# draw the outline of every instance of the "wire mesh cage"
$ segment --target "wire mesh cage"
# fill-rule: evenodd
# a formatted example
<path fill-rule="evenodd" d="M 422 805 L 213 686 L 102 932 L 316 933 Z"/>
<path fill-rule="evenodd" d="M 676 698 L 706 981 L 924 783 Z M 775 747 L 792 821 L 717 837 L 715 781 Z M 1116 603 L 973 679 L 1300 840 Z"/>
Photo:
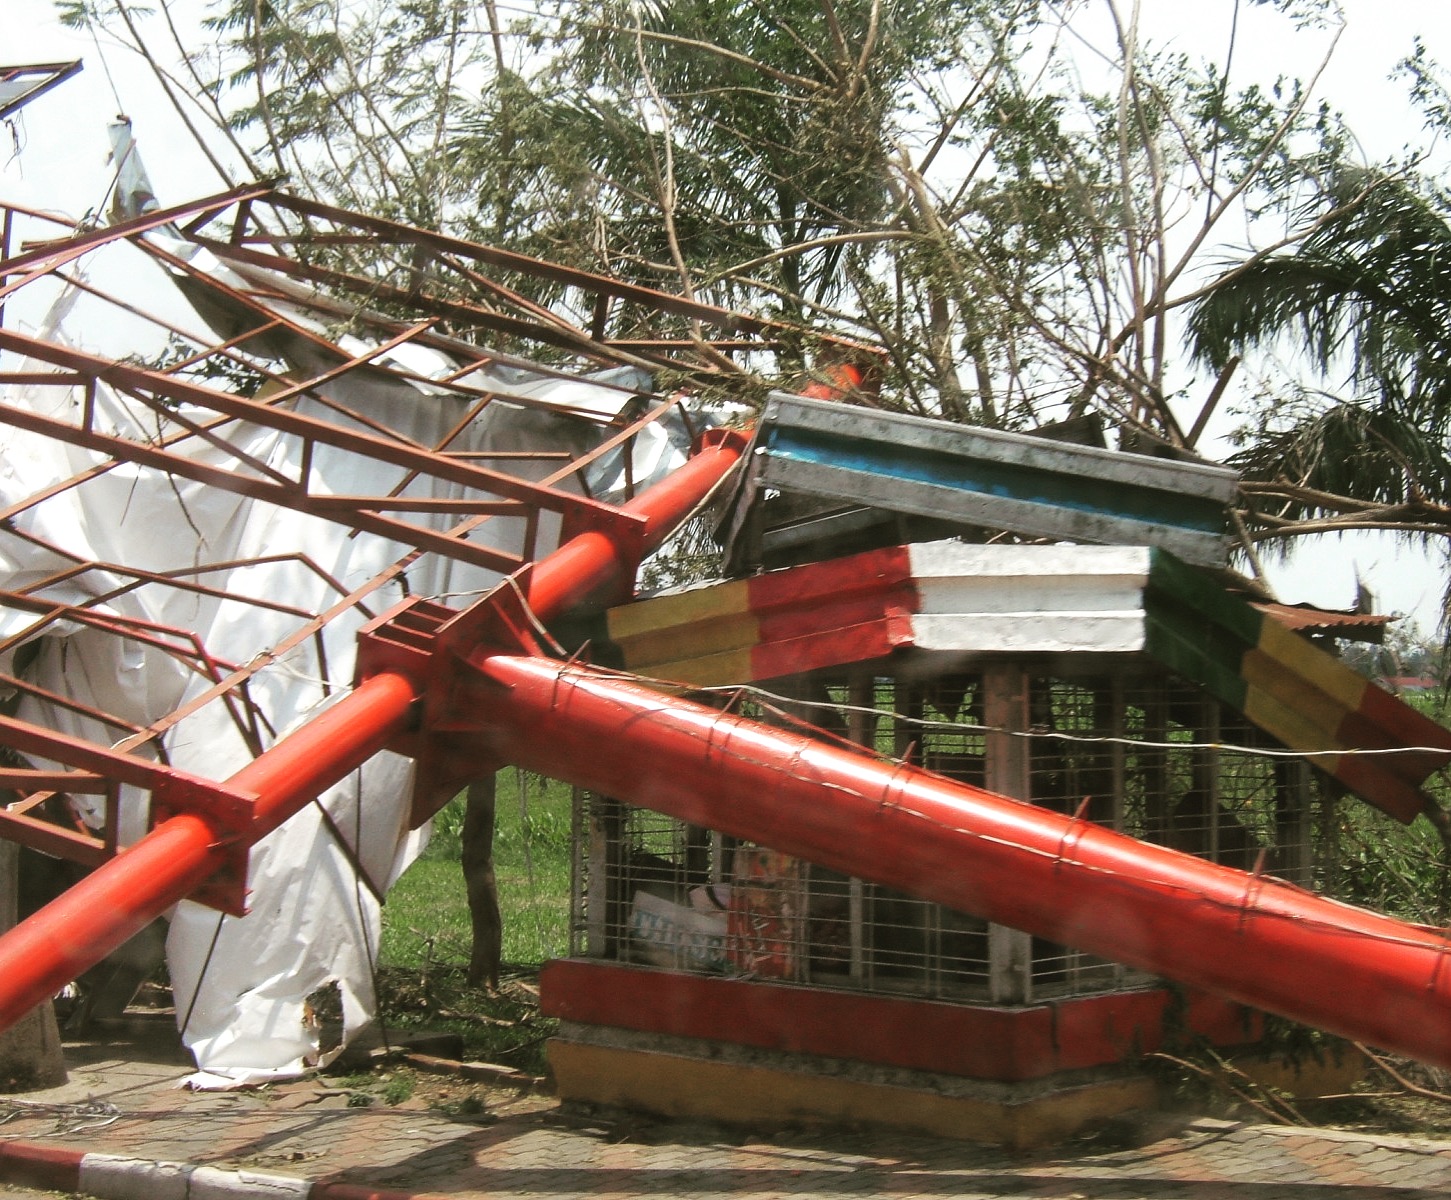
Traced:
<path fill-rule="evenodd" d="M 1075 671 L 1069 663 L 993 662 L 976 671 L 904 676 L 856 673 L 782 681 L 746 702 L 751 715 L 774 722 L 800 721 L 884 755 L 911 760 L 939 773 L 1202 857 L 1308 884 L 1312 881 L 1313 787 L 1304 761 L 1282 756 L 1239 717 L 1193 687 L 1132 659 Z M 578 955 L 677 969 L 972 1003 L 1024 1003 L 1144 985 L 1144 973 L 880 886 L 593 793 L 578 793 L 571 950 Z"/>

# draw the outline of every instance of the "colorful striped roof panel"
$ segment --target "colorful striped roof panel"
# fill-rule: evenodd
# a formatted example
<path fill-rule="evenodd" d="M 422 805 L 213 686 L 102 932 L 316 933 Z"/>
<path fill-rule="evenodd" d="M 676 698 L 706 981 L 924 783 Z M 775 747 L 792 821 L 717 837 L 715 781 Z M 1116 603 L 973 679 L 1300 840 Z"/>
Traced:
<path fill-rule="evenodd" d="M 612 609 L 562 634 L 576 645 L 588 641 L 595 659 L 645 676 L 700 686 L 744 683 L 886 657 L 899 648 L 979 654 L 1143 653 L 1203 688 L 1359 795 L 1406 823 L 1427 806 L 1420 786 L 1429 774 L 1451 762 L 1451 734 L 1260 609 L 1225 591 L 1207 572 L 1189 566 L 1163 550 L 1137 547 L 971 545 L 949 541 L 893 547 L 662 595 Z"/>

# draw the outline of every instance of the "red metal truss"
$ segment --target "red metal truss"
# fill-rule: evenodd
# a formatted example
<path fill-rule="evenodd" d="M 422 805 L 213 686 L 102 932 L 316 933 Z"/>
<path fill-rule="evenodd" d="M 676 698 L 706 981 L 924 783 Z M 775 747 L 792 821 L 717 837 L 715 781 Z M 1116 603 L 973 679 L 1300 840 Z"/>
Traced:
<path fill-rule="evenodd" d="M 42 94 L 50 90 L 79 72 L 83 68 L 80 59 L 67 62 L 17 65 L 0 65 L 0 118 L 8 117 Z"/>
<path fill-rule="evenodd" d="M 460 737 L 477 763 L 514 763 L 906 891 L 1436 1063 L 1451 1064 L 1451 1039 L 1444 1017 L 1451 994 L 1444 935 L 1326 900 L 1286 884 L 1132 840 L 1089 821 L 1026 805 L 911 767 L 723 713 L 578 664 L 507 652 L 511 641 L 529 650 L 532 637 L 506 587 L 468 611 L 443 617 L 411 601 L 375 627 L 362 681 L 349 697 L 207 794 L 246 809 L 246 818 L 229 826 L 225 812 L 191 802 L 44 912 L 0 939 L 0 1025 L 15 1019 L 90 959 L 214 876 L 237 841 L 281 823 L 332 779 L 390 743 L 429 754 L 429 737 Z M 592 531 L 539 564 L 526 597 L 546 618 L 621 568 L 620 550 Z M 668 486 L 640 497 L 633 510 L 659 531 L 700 500 L 740 450 L 729 440 L 701 456 Z"/>
<path fill-rule="evenodd" d="M 503 269 L 565 290 L 598 329 L 608 305 L 623 302 L 731 331 L 731 347 L 769 350 L 784 328 L 601 277 L 250 187 L 29 248 L 0 264 L 0 301 L 39 279 L 56 275 L 95 293 L 93 286 L 59 273 L 98 250 L 124 243 L 209 294 L 247 327 L 223 339 L 205 338 L 119 297 L 114 306 L 147 319 L 187 346 L 169 362 L 143 366 L 0 329 L 0 347 L 28 359 L 29 370 L 0 373 L 0 383 L 85 389 L 85 400 L 70 422 L 5 405 L 0 420 L 123 461 L 141 463 L 213 486 L 263 499 L 488 568 L 511 572 L 537 556 L 529 545 L 539 512 L 561 513 L 566 538 L 580 529 L 620 520 L 613 509 L 554 485 L 578 482 L 593 457 L 581 457 L 538 484 L 462 459 L 445 445 L 420 446 L 320 390 L 357 370 L 377 370 L 476 400 L 478 409 L 498 400 L 525 407 L 551 407 L 533 396 L 480 388 L 464 378 L 485 364 L 522 365 L 569 379 L 579 366 L 544 366 L 499 346 L 483 346 L 435 328 L 446 322 L 471 335 L 505 333 L 514 344 L 542 343 L 574 351 L 587 365 L 643 361 L 500 283 L 490 285 L 497 304 L 483 306 L 448 293 L 476 295 L 488 281 L 479 268 Z M 385 496 L 318 495 L 310 488 L 306 466 L 319 445 L 399 466 L 400 484 Z M 440 512 L 519 520 L 529 529 L 523 554 L 510 555 L 432 530 L 407 515 Z M 273 428 L 301 440 L 303 468 L 294 476 L 248 460 L 231 433 L 237 421 Z M 95 387 L 101 381 L 154 412 L 168 431 L 164 437 L 122 434 L 97 427 Z M 402 287 L 313 262 L 341 244 L 395 257 L 410 286 Z M 177 231 L 184 220 L 185 244 L 254 269 L 247 287 L 208 272 L 149 234 Z M 330 364 L 298 380 L 296 369 L 282 374 L 262 348 L 279 330 L 308 344 Z M 287 313 L 299 304 L 373 335 L 368 351 L 355 355 Z M 458 361 L 444 379 L 425 379 L 384 360 L 405 343 L 441 351 Z M 730 358 L 709 345 L 704 353 L 650 359 L 648 364 L 718 376 Z M 402 490 L 421 477 L 447 481 L 470 493 L 455 500 L 404 496 Z M 247 371 L 262 384 L 256 399 L 198 381 L 199 377 Z M 189 452 L 198 440 L 228 451 L 239 466 L 223 470 L 194 461 Z M 288 411 L 288 401 L 305 395 L 343 419 L 321 419 Z M 205 230 L 219 224 L 231 227 L 228 239 L 206 238 Z M 392 304 L 394 316 L 357 305 Z M 329 294 L 303 288 L 302 281 L 327 285 Z M 258 218 L 261 208 L 275 219 L 265 228 Z M 293 283 L 281 291 L 268 281 L 283 279 Z M 512 456 L 549 461 L 558 454 Z M 404 309 L 423 319 L 399 318 Z"/>
<path fill-rule="evenodd" d="M 0 421 L 124 461 L 134 462 L 225 490 L 336 521 L 344 525 L 501 572 L 515 571 L 535 555 L 511 555 L 437 532 L 427 526 L 383 514 L 388 511 L 512 517 L 532 525 L 541 511 L 561 514 L 566 531 L 621 522 L 616 509 L 582 497 L 463 462 L 431 450 L 291 412 L 279 403 L 303 389 L 292 389 L 266 401 L 256 401 L 0 330 L 0 347 L 63 368 L 61 387 L 71 388 L 75 378 L 105 381 L 195 436 L 229 451 L 240 461 L 237 468 L 218 468 L 142 439 L 106 433 L 97 428 L 95 403 L 83 404 L 71 423 L 12 406 L 0 404 Z M 373 462 L 390 462 L 414 478 L 429 477 L 464 487 L 472 494 L 458 498 L 318 495 L 311 486 L 310 467 L 316 449 L 322 445 L 344 450 Z M 270 427 L 295 437 L 302 447 L 302 461 L 296 478 L 250 458 L 243 449 L 225 440 L 222 421 L 202 422 L 175 411 L 180 404 L 254 426 Z"/>
<path fill-rule="evenodd" d="M 200 705 L 238 700 L 255 663 L 228 663 L 199 641 L 47 593 L 80 577 L 98 578 L 104 564 L 42 554 L 36 578 L 0 597 L 0 609 L 81 622 L 186 655 L 210 685 L 143 728 L 97 713 L 107 731 L 129 729 L 118 748 L 0 718 L 0 743 L 15 755 L 0 772 L 13 828 L 99 866 L 58 900 L 0 937 L 0 1027 L 6 1027 L 185 896 L 237 913 L 245 907 L 247 849 L 382 749 L 418 758 L 414 818 L 424 817 L 461 782 L 509 762 L 837 869 L 1426 1060 L 1451 1067 L 1446 936 L 1113 833 L 1094 824 L 653 691 L 636 682 L 538 653 L 539 624 L 581 603 L 617 600 L 629 587 L 640 559 L 720 487 L 745 447 L 739 434 L 707 433 L 686 466 L 615 508 L 565 486 L 582 470 L 675 409 L 675 396 L 648 394 L 644 407 L 594 415 L 594 448 L 565 462 L 547 453 L 530 483 L 450 453 L 456 432 L 427 447 L 370 421 L 342 384 L 386 377 L 405 386 L 441 390 L 457 401 L 460 421 L 499 401 L 528 408 L 533 397 L 467 385 L 473 369 L 522 366 L 525 347 L 570 351 L 548 368 L 557 379 L 580 379 L 597 364 L 657 364 L 720 384 L 737 374 L 728 353 L 770 354 L 778 328 L 633 287 L 252 188 L 28 249 L 0 263 L 0 298 L 13 305 L 26 287 L 118 252 L 162 268 L 193 301 L 225 313 L 229 329 L 201 332 L 183 316 L 151 322 L 179 341 L 148 363 L 0 329 L 0 381 L 63 398 L 47 410 L 6 404 L 0 421 L 82 452 L 76 474 L 9 501 L 0 536 L 125 461 L 322 516 L 349 530 L 405 544 L 397 561 L 322 608 L 284 614 L 297 623 L 256 657 L 283 654 L 396 581 L 424 554 L 507 569 L 507 580 L 466 609 L 412 596 L 366 625 L 353 689 L 220 783 L 135 753 Z M 119 845 L 113 820 L 102 833 L 39 830 L 35 810 L 48 793 L 102 795 L 113 810 L 121 786 L 149 795 L 153 828 L 129 846 Z M 397 472 L 388 495 L 318 495 L 307 466 L 324 449 Z M 292 471 L 250 458 L 237 433 L 242 425 L 276 431 L 300 450 Z M 504 553 L 466 541 L 481 524 L 519 514 L 524 551 Z M 437 379 L 391 358 L 389 347 L 447 354 L 453 368 Z M 417 503 L 408 483 L 425 476 L 455 486 L 463 501 Z M 537 561 L 534 532 L 541 515 L 561 518 L 563 545 Z M 101 417 L 114 396 L 156 423 L 144 432 Z M 176 584 L 173 575 L 122 572 L 127 596 Z M 380 279 L 345 302 L 363 278 L 344 257 L 367 251 Z M 665 330 L 642 336 L 632 310 L 645 305 L 668 317 Z M 212 254 L 236 273 L 201 271 L 190 251 Z M 404 520 L 413 511 L 448 515 L 441 529 Z M 719 347 L 697 341 L 696 323 L 728 334 Z M 192 457 L 200 447 L 230 455 L 233 467 Z M 114 309 L 143 320 L 147 306 L 126 297 Z M 860 373 L 839 365 L 840 383 L 860 383 Z M 343 331 L 313 314 L 348 315 Z M 91 274 L 90 298 L 112 300 Z"/>
<path fill-rule="evenodd" d="M 595 344 L 607 359 L 618 361 L 620 349 L 640 342 L 631 338 L 613 339 L 606 334 L 613 306 L 633 305 L 641 313 L 668 314 L 685 322 L 700 322 L 707 327 L 742 336 L 742 345 L 761 349 L 763 341 L 796 333 L 787 325 L 709 306 L 615 278 L 594 274 L 512 252 L 413 228 L 381 218 L 354 213 L 282 193 L 272 193 L 264 202 L 275 210 L 307 218 L 306 236 L 289 238 L 255 225 L 257 205 L 243 204 L 228 239 L 231 249 L 213 239 L 204 243 L 219 254 L 249 255 L 248 246 L 268 246 L 276 253 L 330 245 L 407 246 L 411 254 L 398 258 L 400 272 L 415 279 L 423 270 L 414 249 L 422 251 L 428 264 L 442 269 L 441 274 L 459 270 L 464 294 L 475 293 L 480 282 L 479 268 L 547 282 L 573 293 L 577 311 L 589 313 L 589 331 L 534 306 L 534 316 L 546 315 L 550 329 L 535 334 L 546 341 L 554 330 L 560 331 L 572 348 L 581 348 L 580 336 Z M 310 264 L 308 276 L 333 287 L 360 288 L 365 295 L 377 295 L 375 282 Z M 473 303 L 462 311 L 485 322 L 507 315 Z M 522 300 L 515 290 L 494 282 L 489 291 L 508 305 Z M 651 342 L 688 348 L 693 342 L 684 336 L 677 342 Z M 274 265 L 275 257 L 257 253 L 258 265 Z M 333 226 L 331 231 L 318 228 L 320 222 Z"/>
<path fill-rule="evenodd" d="M 420 338 L 421 343 L 474 354 L 490 361 L 548 370 L 538 357 L 520 357 L 520 344 L 553 345 L 607 364 L 635 361 L 634 348 L 675 347 L 679 355 L 648 357 L 650 363 L 703 375 L 740 374 L 727 351 L 774 351 L 780 341 L 798 342 L 804 332 L 786 323 L 751 317 L 609 277 L 307 200 L 261 185 L 245 185 L 211 197 L 27 246 L 1 263 L 0 300 L 39 277 L 55 273 L 103 245 L 126 241 L 178 271 L 188 267 L 163 246 L 143 241 L 146 234 L 165 228 L 225 261 L 296 281 L 326 286 L 326 293 L 306 288 L 306 302 L 374 329 L 404 328 L 405 322 L 374 307 L 395 302 L 399 310 L 450 320 L 453 330 Z M 810 342 L 869 357 L 878 352 L 848 340 L 812 332 Z M 340 267 L 340 250 L 369 250 L 368 275 Z M 516 345 L 481 345 L 480 331 L 508 334 Z M 0 203 L 0 210 L 60 224 L 59 218 Z M 678 321 L 678 337 L 660 337 L 661 313 Z M 549 294 L 545 300 L 526 296 L 511 280 L 527 282 Z M 257 284 L 255 298 L 265 304 L 284 295 Z M 726 336 L 703 336 L 694 326 Z M 226 229 L 220 237 L 208 235 L 218 225 Z M 486 292 L 496 303 L 481 302 L 479 292 Z M 295 300 L 301 288 L 286 293 Z"/>
<path fill-rule="evenodd" d="M 235 205 L 269 194 L 271 189 L 264 184 L 243 185 L 207 199 L 158 210 L 112 225 L 80 229 L 66 228 L 64 233 L 26 246 L 0 263 L 0 301 L 35 280 L 57 272 L 101 246 L 141 237 L 187 216 L 206 220 Z M 61 217 L 6 203 L 0 205 L 7 214 L 14 213 L 64 229 L 68 225 Z"/>
<path fill-rule="evenodd" d="M 400 741 L 417 753 L 447 755 L 447 745 L 427 745 L 427 734 L 449 732 L 444 712 L 419 713 L 430 675 L 440 680 L 458 651 L 485 633 L 505 632 L 492 601 L 482 601 L 432 638 L 415 637 L 402 613 L 389 618 L 382 646 L 363 667 L 377 669 L 333 707 L 272 747 L 221 785 L 195 779 L 15 722 L 0 723 L 0 736 L 17 751 L 51 757 L 88 772 L 108 771 L 121 781 L 151 788 L 157 820 L 153 830 L 39 913 L 0 938 L 0 1028 L 4 1028 L 186 896 L 235 911 L 244 909 L 246 848 L 380 750 Z M 615 585 L 632 564 L 633 544 L 613 541 L 607 532 L 592 530 L 579 535 L 536 567 L 521 593 L 534 617 L 544 621 L 589 592 Z M 745 442 L 737 434 L 713 439 L 683 468 L 625 506 L 644 528 L 647 546 L 657 545 L 706 498 L 739 458 Z M 477 776 L 479 755 L 469 751 L 470 770 Z M 423 745 L 408 745 L 410 733 L 424 734 Z M 506 585 L 497 594 L 517 595 Z"/>
<path fill-rule="evenodd" d="M 248 698 L 249 683 L 292 649 L 310 641 L 328 690 L 323 632 L 334 620 L 374 618 L 373 596 L 406 581 L 409 568 L 427 555 L 512 574 L 539 558 L 540 538 L 598 533 L 632 565 L 647 543 L 643 519 L 592 497 L 585 473 L 663 419 L 692 422 L 680 392 L 661 394 L 593 377 L 600 367 L 669 365 L 674 379 L 730 377 L 733 354 L 767 360 L 783 327 L 452 238 L 301 201 L 262 185 L 250 185 L 104 227 L 70 228 L 56 215 L 4 203 L 0 270 L 0 384 L 45 402 L 0 403 L 0 422 L 83 452 L 77 472 L 0 502 L 0 537 L 22 540 L 56 566 L 0 595 L 0 611 L 23 616 L 0 640 L 0 657 L 61 626 L 80 626 L 185 659 L 206 685 L 173 710 L 142 722 L 85 704 L 0 669 L 0 683 L 83 718 L 122 751 L 166 756 L 165 734 L 208 705 L 222 705 L 255 754 L 274 736 L 265 711 Z M 199 559 L 186 571 L 148 571 L 130 563 L 89 560 L 43 532 L 46 507 L 128 463 L 335 522 L 342 537 L 364 534 L 398 546 L 397 558 L 369 580 L 342 582 L 286 548 L 242 562 Z M 113 605 L 164 591 L 247 605 L 295 621 L 288 632 L 245 662 L 229 661 L 187 630 L 156 627 L 113 611 Z M 117 849 L 113 828 L 84 832 L 40 828 L 39 811 L 67 782 L 76 795 L 96 786 L 88 777 L 26 774 L 17 767 L 2 783 L 15 800 L 0 821 L 14 836 L 91 863 Z M 496 404 L 562 414 L 588 432 L 567 448 L 468 450 L 462 437 L 479 416 Z M 376 417 L 351 385 L 382 380 L 450 401 L 459 415 L 438 440 L 420 443 Z M 212 586 L 206 578 L 234 567 L 295 559 L 325 582 L 332 598 L 318 608 Z M 507 386 L 511 370 L 568 383 L 579 379 L 631 403 L 606 410 L 565 406 Z M 378 494 L 316 489 L 309 468 L 321 452 L 394 471 Z M 37 314 L 63 288 L 96 307 L 82 340 L 35 332 Z M 165 349 L 142 355 L 97 349 L 90 335 L 113 316 Z M 632 350 L 610 332 L 639 333 L 632 315 L 653 309 L 680 323 L 680 336 Z M 297 450 L 287 468 L 249 456 L 244 438 L 271 429 Z M 382 277 L 392 264 L 402 284 L 366 280 L 343 264 L 348 252 L 365 252 Z M 402 355 L 415 346 L 449 367 L 422 375 Z M 131 420 L 117 420 L 107 396 L 124 401 Z M 508 528 L 508 535 L 477 540 L 485 526 Z M 198 313 L 221 314 L 223 328 L 208 327 Z M 624 454 L 624 481 L 629 495 L 631 456 Z"/>

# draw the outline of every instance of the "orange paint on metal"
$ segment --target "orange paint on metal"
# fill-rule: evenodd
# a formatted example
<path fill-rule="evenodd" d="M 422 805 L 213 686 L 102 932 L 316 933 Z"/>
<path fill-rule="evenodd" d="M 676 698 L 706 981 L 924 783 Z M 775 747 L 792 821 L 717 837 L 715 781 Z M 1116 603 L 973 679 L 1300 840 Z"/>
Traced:
<path fill-rule="evenodd" d="M 1426 1061 L 1451 1066 L 1451 968 L 1443 935 L 1322 898 L 1277 880 L 1246 874 L 902 765 L 881 763 L 802 735 L 773 729 L 578 667 L 519 657 L 493 656 L 484 663 L 467 699 L 483 740 L 498 758 L 687 821 L 771 846 L 800 858 L 1181 981 L 1198 988 Z"/>
<path fill-rule="evenodd" d="M 166 820 L 57 899 L 0 937 L 0 1028 L 9 1027 L 176 903 L 194 893 L 227 862 L 227 852 L 242 835 L 197 812 L 185 812 Z M 292 816 L 328 786 L 347 775 L 407 729 L 422 683 L 393 670 L 368 677 L 334 706 L 262 754 L 226 781 L 230 791 L 256 794 L 247 842 L 255 842 Z M 623 549 L 602 533 L 586 532 L 540 563 L 530 584 L 530 598 L 541 618 L 550 616 L 602 586 L 610 586 L 632 562 L 622 561 Z M 624 508 L 646 521 L 646 544 L 658 544 L 709 492 L 738 460 L 745 441 L 737 434 L 717 438 L 666 481 L 643 493 Z"/>

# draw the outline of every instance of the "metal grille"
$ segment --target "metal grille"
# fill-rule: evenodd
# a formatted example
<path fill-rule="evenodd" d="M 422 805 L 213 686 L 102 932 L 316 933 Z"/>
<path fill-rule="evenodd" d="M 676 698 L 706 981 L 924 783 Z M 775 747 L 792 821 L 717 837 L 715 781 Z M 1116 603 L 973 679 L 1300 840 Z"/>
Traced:
<path fill-rule="evenodd" d="M 1207 858 L 1308 883 L 1311 875 L 1311 791 L 1304 763 L 1226 748 L 1259 748 L 1264 740 L 1238 717 L 1190 686 L 1127 664 L 1093 674 L 1052 674 L 1017 664 L 996 664 L 977 672 L 906 681 L 881 676 L 802 681 L 778 690 L 784 701 L 747 705 L 750 715 L 773 722 L 802 718 L 831 733 L 975 786 L 982 786 Z M 888 889 L 593 794 L 579 794 L 573 953 L 665 967 L 970 1002 L 1019 1003 L 1141 985 L 1147 977 L 1128 968 Z"/>
<path fill-rule="evenodd" d="M 581 817 L 572 952 L 663 967 L 950 998 L 985 997 L 988 982 L 987 923 L 787 856 L 590 793 L 578 794 Z"/>

